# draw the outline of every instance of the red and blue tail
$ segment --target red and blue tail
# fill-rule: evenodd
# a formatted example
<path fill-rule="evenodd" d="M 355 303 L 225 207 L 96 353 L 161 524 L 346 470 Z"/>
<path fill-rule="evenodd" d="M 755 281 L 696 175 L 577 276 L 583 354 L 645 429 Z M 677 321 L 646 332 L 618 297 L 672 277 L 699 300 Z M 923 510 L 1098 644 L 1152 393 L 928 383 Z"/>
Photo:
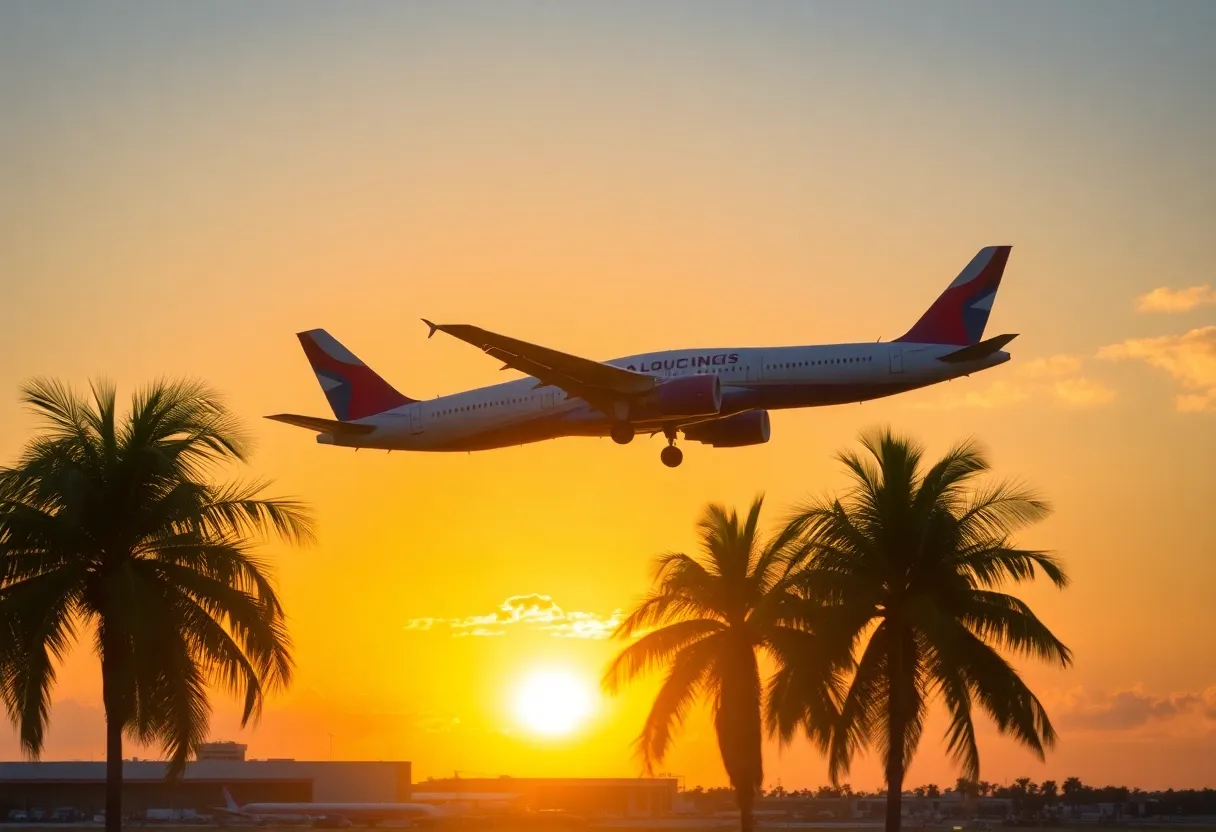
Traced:
<path fill-rule="evenodd" d="M 980 250 L 967 266 L 907 333 L 896 341 L 966 346 L 976 344 L 981 340 L 1012 246 L 990 246 Z"/>
<path fill-rule="evenodd" d="M 400 393 L 322 328 L 296 334 L 337 419 L 344 422 L 360 419 L 400 407 L 415 401 Z"/>

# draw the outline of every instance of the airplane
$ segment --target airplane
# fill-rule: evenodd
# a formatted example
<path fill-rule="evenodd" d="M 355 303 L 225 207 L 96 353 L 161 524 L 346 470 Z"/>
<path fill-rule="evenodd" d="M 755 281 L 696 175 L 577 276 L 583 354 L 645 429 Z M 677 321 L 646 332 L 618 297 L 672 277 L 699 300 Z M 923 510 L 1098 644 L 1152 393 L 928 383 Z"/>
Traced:
<path fill-rule="evenodd" d="M 223 787 L 225 806 L 216 810 L 228 815 L 258 822 L 272 821 L 281 822 L 306 822 L 322 820 L 360 821 L 367 823 L 376 823 L 386 820 L 432 821 L 444 818 L 447 814 L 438 807 L 423 803 L 337 803 L 271 802 L 238 805 L 228 789 Z"/>
<path fill-rule="evenodd" d="M 1012 247 L 994 246 L 982 248 L 908 331 L 893 341 L 799 346 L 678 349 L 598 362 L 464 324 L 437 324 L 425 319 L 429 338 L 439 331 L 479 348 L 526 378 L 423 401 L 404 396 L 322 328 L 296 334 L 334 413 L 335 420 L 282 412 L 265 418 L 316 431 L 318 444 L 392 451 L 475 451 L 518 445 L 569 436 L 607 437 L 627 445 L 637 433 L 664 434 L 667 442 L 660 455 L 664 465 L 675 468 L 684 460 L 677 436 L 717 448 L 763 444 L 770 439 L 770 411 L 868 401 L 947 381 L 1003 364 L 1012 358 L 1003 348 L 1017 336 L 1007 333 L 983 340 L 983 335 Z"/>

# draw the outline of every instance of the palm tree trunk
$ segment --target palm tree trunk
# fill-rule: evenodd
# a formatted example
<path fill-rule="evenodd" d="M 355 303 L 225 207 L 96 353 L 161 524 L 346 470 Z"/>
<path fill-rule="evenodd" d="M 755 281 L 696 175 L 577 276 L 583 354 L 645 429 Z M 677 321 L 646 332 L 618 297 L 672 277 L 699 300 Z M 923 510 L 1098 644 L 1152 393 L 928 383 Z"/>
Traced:
<path fill-rule="evenodd" d="M 120 696 L 116 688 L 114 659 L 107 660 L 103 652 L 102 660 L 103 702 L 106 719 L 106 774 L 105 797 L 105 832 L 122 832 L 123 750 L 123 730 L 125 722 L 122 716 L 123 709 Z M 111 650 L 109 655 L 117 655 L 117 651 Z"/>
<path fill-rule="evenodd" d="M 902 786 L 904 778 L 904 762 L 905 704 L 900 694 L 903 689 L 903 670 L 902 639 L 896 637 L 893 641 L 888 656 L 888 746 L 886 766 L 887 793 L 885 827 L 885 832 L 901 832 Z"/>
<path fill-rule="evenodd" d="M 889 754 L 886 776 L 887 782 L 887 791 L 885 832 L 900 832 L 901 824 L 902 800 L 902 786 L 904 775 L 904 769 L 902 757 L 902 744 L 894 746 L 897 750 Z M 902 727 L 898 738 L 902 741 Z M 895 735 L 894 726 L 890 734 Z"/>
<path fill-rule="evenodd" d="M 740 812 L 740 828 L 741 832 L 753 832 L 754 828 L 754 821 L 753 812 L 755 796 L 751 790 L 747 789 L 736 789 L 737 802 Z"/>
<path fill-rule="evenodd" d="M 105 828 L 106 832 L 121 832 L 122 824 L 123 749 L 123 726 L 119 719 L 107 716 L 106 729 L 106 753 Z"/>

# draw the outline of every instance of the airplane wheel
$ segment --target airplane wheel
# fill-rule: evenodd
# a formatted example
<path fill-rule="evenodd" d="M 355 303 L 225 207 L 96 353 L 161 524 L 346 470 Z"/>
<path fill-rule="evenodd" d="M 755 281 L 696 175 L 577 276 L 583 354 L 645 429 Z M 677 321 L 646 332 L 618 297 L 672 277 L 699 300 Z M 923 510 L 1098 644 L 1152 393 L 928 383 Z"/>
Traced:
<path fill-rule="evenodd" d="M 630 443 L 634 437 L 635 433 L 633 426 L 626 422 L 620 422 L 612 425 L 611 432 L 611 438 L 618 444 L 624 445 Z"/>
<path fill-rule="evenodd" d="M 663 464 L 670 468 L 674 468 L 679 466 L 683 459 L 683 453 L 678 447 L 671 445 L 664 448 L 661 453 L 661 460 Z"/>

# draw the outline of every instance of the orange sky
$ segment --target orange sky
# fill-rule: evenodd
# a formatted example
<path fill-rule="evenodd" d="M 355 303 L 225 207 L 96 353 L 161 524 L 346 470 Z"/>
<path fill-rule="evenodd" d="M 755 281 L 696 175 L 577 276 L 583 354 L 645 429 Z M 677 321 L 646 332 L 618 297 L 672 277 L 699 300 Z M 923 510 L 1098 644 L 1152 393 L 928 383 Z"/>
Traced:
<path fill-rule="evenodd" d="M 940 450 L 967 433 L 983 438 L 1001 472 L 1031 481 L 1056 504 L 1056 515 L 1023 539 L 1066 556 L 1075 584 L 1063 594 L 1040 586 L 1026 595 L 1078 656 L 1071 672 L 1026 668 L 1064 737 L 1045 767 L 998 737 L 983 742 L 985 779 L 1081 777 L 1150 787 L 1216 785 L 1216 650 L 1209 603 L 1216 578 L 1216 302 L 1210 245 L 1216 214 L 1214 5 L 1072 3 L 1001 6 L 843 4 L 381 5 L 123 5 L 118 11 L 7 3 L 0 11 L 0 351 L 0 461 L 12 460 L 33 425 L 15 401 L 21 380 L 46 373 L 78 384 L 103 373 L 127 389 L 161 374 L 201 376 L 225 392 L 259 439 L 254 470 L 315 504 L 322 538 L 311 550 L 275 552 L 300 666 L 294 690 L 272 702 L 258 730 L 237 732 L 231 703 L 219 701 L 214 734 L 248 742 L 256 756 L 328 757 L 359 758 L 411 758 L 417 773 L 637 774 L 631 751 L 650 687 L 602 703 L 582 732 L 545 741 L 521 728 L 509 709 L 513 687 L 535 667 L 565 667 L 594 683 L 615 646 L 592 635 L 646 589 L 652 555 L 693 545 L 693 519 L 708 499 L 740 505 L 763 489 L 773 517 L 803 496 L 842 484 L 829 456 L 867 426 L 886 421 Z M 259 419 L 268 412 L 328 413 L 292 332 L 323 325 L 410 396 L 427 397 L 503 380 L 495 363 L 454 339 L 427 339 L 419 317 L 477 324 L 594 358 L 684 346 L 778 344 L 891 338 L 907 327 L 981 245 L 1015 246 L 988 331 L 1020 333 L 1012 363 L 977 377 L 863 406 L 777 413 L 769 445 L 717 451 L 688 444 L 683 468 L 663 469 L 656 441 L 569 440 L 470 455 L 386 455 L 317 447 L 308 433 Z M 98 668 L 83 649 L 63 668 L 47 757 L 87 757 L 101 752 Z M 691 720 L 666 767 L 693 785 L 723 782 L 708 720 Z M 808 748 L 767 755 L 768 785 L 822 784 L 825 767 Z M 468 620 L 537 593 L 544 608 L 478 636 Z M 928 733 L 910 780 L 953 782 L 936 732 Z M 879 769 L 860 761 L 852 783 L 873 789 Z M 0 755 L 17 756 L 12 734 L 0 734 Z"/>

